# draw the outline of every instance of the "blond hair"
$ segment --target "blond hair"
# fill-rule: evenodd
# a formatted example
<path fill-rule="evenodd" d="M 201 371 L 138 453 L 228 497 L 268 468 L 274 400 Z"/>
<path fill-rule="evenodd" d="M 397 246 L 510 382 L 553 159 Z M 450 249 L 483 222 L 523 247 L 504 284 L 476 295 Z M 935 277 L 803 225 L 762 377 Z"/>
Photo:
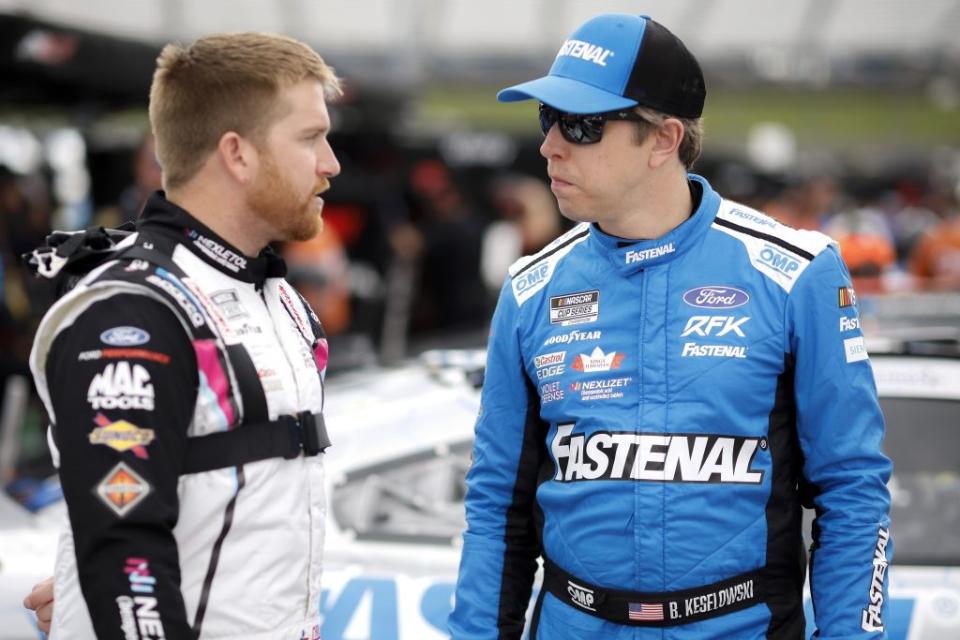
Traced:
<path fill-rule="evenodd" d="M 163 171 L 165 189 L 175 188 L 189 181 L 199 170 L 224 134 L 231 131 L 259 143 L 272 122 L 278 118 L 283 106 L 276 98 L 280 90 L 308 79 L 319 81 L 328 97 L 341 94 L 340 82 L 332 68 L 306 44 L 288 37 L 264 33 L 209 34 L 187 47 L 169 43 L 159 54 L 150 93 L 149 115 L 156 142 L 156 154 Z"/>
<path fill-rule="evenodd" d="M 637 123 L 638 129 L 638 142 L 642 142 L 654 130 L 660 127 L 667 118 L 673 118 L 679 120 L 685 129 L 678 151 L 679 159 L 688 171 L 692 168 L 696 160 L 700 157 L 702 149 L 703 129 L 702 118 L 683 118 L 667 114 L 647 107 L 637 106 L 632 110 L 644 119 Z"/>

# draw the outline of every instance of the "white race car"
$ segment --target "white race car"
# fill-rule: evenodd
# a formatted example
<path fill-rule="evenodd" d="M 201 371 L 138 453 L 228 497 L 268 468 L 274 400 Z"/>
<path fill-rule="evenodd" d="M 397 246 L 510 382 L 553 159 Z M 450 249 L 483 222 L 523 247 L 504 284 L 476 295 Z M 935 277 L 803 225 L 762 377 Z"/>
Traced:
<path fill-rule="evenodd" d="M 366 370 L 332 376 L 328 384 L 327 421 L 334 444 L 327 456 L 329 513 L 323 593 L 319 604 L 324 640 L 433 640 L 447 637 L 445 622 L 451 608 L 464 524 L 464 478 L 469 462 L 474 420 L 479 407 L 478 377 L 482 375 L 483 353 L 474 351 L 431 352 L 399 368 Z M 894 566 L 891 570 L 890 611 L 886 624 L 890 640 L 957 640 L 960 636 L 960 357 L 875 355 L 871 357 L 887 421 L 886 451 L 895 461 L 895 474 L 890 486 L 893 498 Z M 51 573 L 55 546 L 57 514 L 16 515 L 19 525 L 7 528 L 4 512 L 0 542 L 0 638 L 37 638 L 19 602 L 32 584 Z M 811 605 L 807 600 L 808 635 L 813 632 Z"/>

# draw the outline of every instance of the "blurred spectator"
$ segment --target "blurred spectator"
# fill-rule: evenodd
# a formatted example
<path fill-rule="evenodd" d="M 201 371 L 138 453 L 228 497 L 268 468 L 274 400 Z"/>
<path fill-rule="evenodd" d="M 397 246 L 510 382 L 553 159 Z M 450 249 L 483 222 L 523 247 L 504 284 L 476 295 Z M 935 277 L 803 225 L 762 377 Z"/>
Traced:
<path fill-rule="evenodd" d="M 162 188 L 161 179 L 161 168 L 156 158 L 154 137 L 149 132 L 142 140 L 134 155 L 132 164 L 133 182 L 122 191 L 115 205 L 104 209 L 97 213 L 95 223 L 101 226 L 114 227 L 126 222 L 133 222 L 137 219 L 148 196 L 155 191 Z"/>
<path fill-rule="evenodd" d="M 923 237 L 926 232 L 939 223 L 940 219 L 933 211 L 926 207 L 907 204 L 899 208 L 889 215 L 890 226 L 893 233 L 898 262 L 906 263 L 913 251 L 916 245 Z"/>
<path fill-rule="evenodd" d="M 800 179 L 796 184 L 786 188 L 781 194 L 766 205 L 766 211 L 781 222 L 798 229 L 820 230 L 824 222 L 837 208 L 841 192 L 834 178 L 826 175 L 816 175 Z"/>
<path fill-rule="evenodd" d="M 909 265 L 911 273 L 919 279 L 922 286 L 941 289 L 960 289 L 960 214 L 956 214 L 930 229 L 917 244 L 911 256 Z"/>
<path fill-rule="evenodd" d="M 483 235 L 481 265 L 483 279 L 489 293 L 495 301 L 510 265 L 521 256 L 535 253 L 559 235 L 562 229 L 562 219 L 557 208 L 556 201 L 549 189 L 542 181 L 527 176 L 510 176 L 495 180 L 492 186 L 492 200 L 499 218 L 489 225 Z"/>
<path fill-rule="evenodd" d="M 0 243 L 3 265 L 3 310 L 0 319 L 0 349 L 2 356 L 4 374 L 12 372 L 26 373 L 31 340 L 39 319 L 52 301 L 52 292 L 49 287 L 29 276 L 20 261 L 20 256 L 42 244 L 50 230 L 51 206 L 47 184 L 41 175 L 18 176 L 0 164 Z"/>
<path fill-rule="evenodd" d="M 328 337 L 341 334 L 349 328 L 351 320 L 351 309 L 349 261 L 337 231 L 327 224 L 322 232 L 309 241 L 288 243 L 283 248 L 282 253 L 288 267 L 288 279 L 307 300 L 318 316 Z"/>
<path fill-rule="evenodd" d="M 443 329 L 467 329 L 485 325 L 488 319 L 487 297 L 480 275 L 480 260 L 484 223 L 454 183 L 446 166 L 438 160 L 425 160 L 415 165 L 410 175 L 410 183 L 416 211 L 415 228 L 420 238 L 417 242 L 405 237 L 404 249 L 420 248 L 420 268 L 419 289 L 413 303 L 411 331 L 433 331 Z"/>
<path fill-rule="evenodd" d="M 842 256 L 850 272 L 854 286 L 859 293 L 878 293 L 889 289 L 888 277 L 897 269 L 896 253 L 891 230 L 886 217 L 880 209 L 868 206 L 862 206 L 836 214 L 823 223 L 821 230 L 838 242 Z"/>

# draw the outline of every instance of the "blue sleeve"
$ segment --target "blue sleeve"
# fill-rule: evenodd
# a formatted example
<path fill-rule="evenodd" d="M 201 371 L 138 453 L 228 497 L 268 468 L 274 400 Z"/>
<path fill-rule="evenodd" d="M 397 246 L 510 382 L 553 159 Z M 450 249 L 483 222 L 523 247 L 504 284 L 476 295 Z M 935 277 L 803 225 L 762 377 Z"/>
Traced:
<path fill-rule="evenodd" d="M 798 437 L 804 457 L 803 477 L 812 496 L 815 516 L 809 578 L 819 639 L 886 638 L 882 625 L 887 613 L 887 566 L 894 548 L 889 536 L 889 494 L 886 484 L 891 474 L 892 463 L 881 453 L 884 425 L 873 376 L 859 324 L 850 277 L 834 245 L 817 256 L 795 285 L 786 309 L 790 343 L 795 360 L 795 385 Z"/>
<path fill-rule="evenodd" d="M 449 629 L 454 640 L 519 639 L 523 631 L 525 611 L 529 602 L 540 546 L 535 514 L 535 497 L 538 471 L 546 455 L 544 426 L 539 417 L 539 401 L 524 369 L 519 339 L 518 319 L 519 311 L 508 280 L 502 291 L 491 326 L 480 414 L 476 423 L 472 465 L 467 476 L 466 510 L 467 528 L 464 537 L 454 610 L 449 619 Z"/>

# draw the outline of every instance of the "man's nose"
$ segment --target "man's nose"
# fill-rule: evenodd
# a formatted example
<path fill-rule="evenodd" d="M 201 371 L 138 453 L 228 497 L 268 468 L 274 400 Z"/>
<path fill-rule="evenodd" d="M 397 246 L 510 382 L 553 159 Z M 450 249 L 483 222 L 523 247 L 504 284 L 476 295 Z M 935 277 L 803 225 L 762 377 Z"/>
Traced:
<path fill-rule="evenodd" d="M 559 130 L 559 125 L 555 122 L 548 131 L 539 150 L 541 155 L 547 159 L 563 155 L 567 150 L 569 144 L 562 136 Z"/>
<path fill-rule="evenodd" d="M 334 177 L 340 173 L 341 167 L 332 148 L 330 147 L 329 143 L 325 141 L 323 151 L 320 155 L 317 167 L 317 173 L 319 176 Z"/>

